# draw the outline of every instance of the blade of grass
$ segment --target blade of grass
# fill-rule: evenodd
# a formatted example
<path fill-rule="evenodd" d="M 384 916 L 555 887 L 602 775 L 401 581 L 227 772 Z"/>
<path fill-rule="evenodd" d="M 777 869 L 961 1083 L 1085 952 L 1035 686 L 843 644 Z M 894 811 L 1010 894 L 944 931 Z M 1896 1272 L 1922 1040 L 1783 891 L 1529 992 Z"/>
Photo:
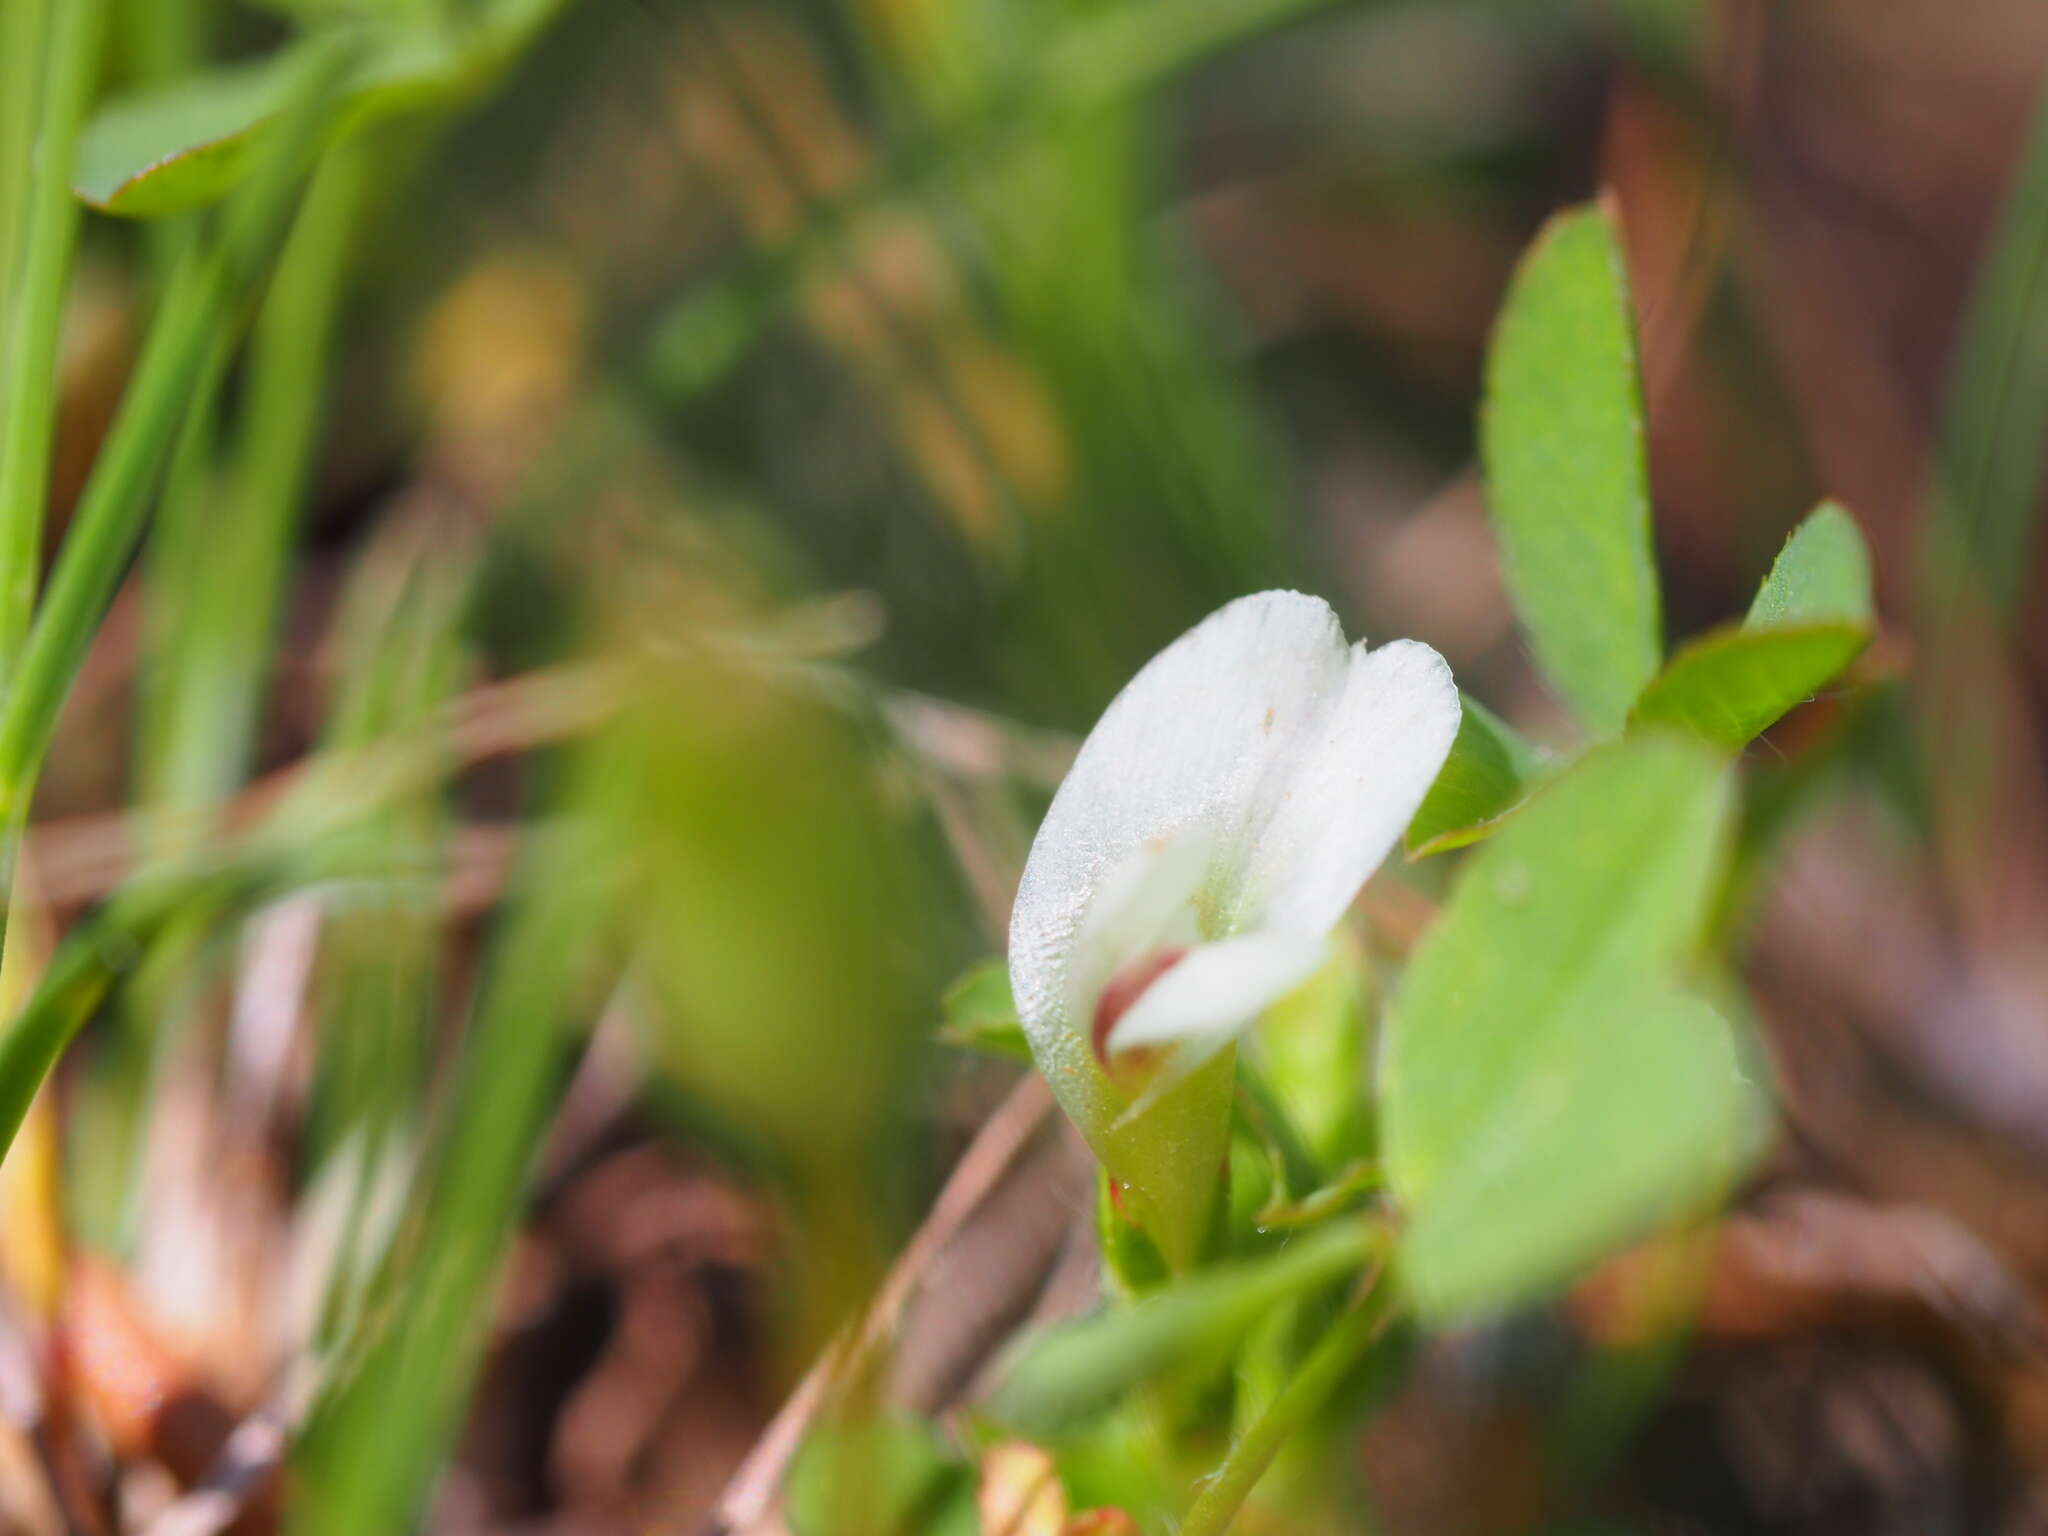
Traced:
<path fill-rule="evenodd" d="M 267 808 L 253 831 L 136 877 L 66 939 L 71 952 L 47 971 L 22 1018 L 0 1034 L 0 1160 L 41 1082 L 69 1040 L 116 983 L 132 973 L 173 924 L 237 913 L 248 903 L 321 877 L 378 878 L 389 866 L 350 857 L 365 847 L 362 830 L 373 818 L 440 781 L 451 761 L 470 762 L 574 739 L 606 719 L 618 705 L 618 695 L 602 671 L 584 670 L 532 676 L 460 699 L 428 726 L 357 749 L 327 751 L 292 773 L 289 785 L 266 799 Z M 491 710 L 477 707 L 486 694 L 495 696 Z M 398 863 L 412 856 L 401 847 Z"/>
<path fill-rule="evenodd" d="M 27 1006 L 0 1036 L 0 1158 L 6 1154 L 43 1083 L 70 1042 L 121 979 L 129 974 L 169 925 L 247 903 L 282 884 L 288 865 L 274 845 L 260 841 L 200 864 L 136 881 L 70 933 L 52 958 Z"/>
<path fill-rule="evenodd" d="M 248 775 L 286 576 L 325 397 L 326 365 L 369 164 L 364 140 L 349 140 L 331 149 L 314 175 L 256 321 L 243 382 L 244 412 L 231 464 L 216 477 L 213 425 L 230 349 L 216 344 L 193 395 L 149 542 L 146 651 L 138 736 L 141 799 L 161 815 L 148 859 L 172 862 L 196 850 L 213 831 L 217 809 Z M 182 1034 L 190 1000 L 203 993 L 204 924 L 193 921 L 162 937 L 144 971 L 122 992 L 122 1029 L 94 1061 L 91 1084 L 96 1110 L 90 1160 L 101 1192 L 85 1210 L 111 1223 L 93 1234 L 100 1245 L 119 1251 L 143 1189 L 143 1135 L 169 1043 Z M 189 222 L 151 226 L 154 234 L 194 233 Z"/>
<path fill-rule="evenodd" d="M 58 397 L 58 347 L 81 215 L 69 189 L 73 159 L 98 72 L 105 29 L 106 0 L 64 0 L 49 27 L 47 67 L 28 176 L 25 219 L 0 381 L 5 416 L 0 416 L 0 683 L 11 676 L 33 613 Z"/>
<path fill-rule="evenodd" d="M 1923 612 L 1938 625 L 1973 590 L 1988 598 L 2008 622 L 2023 592 L 2034 540 L 2048 425 L 2048 92 L 2036 106 L 2029 137 L 1976 282 L 1963 326 L 1936 458 L 1936 484 L 1926 528 L 1923 567 L 1929 576 Z"/>
<path fill-rule="evenodd" d="M 170 285 L 132 381 L 90 477 L 0 715 L 0 824 L 18 829 L 63 701 L 141 530 L 159 469 L 240 292 L 256 278 L 284 219 L 347 54 L 337 46 L 317 53 L 267 164 L 229 211 L 220 245 L 187 259 Z"/>
<path fill-rule="evenodd" d="M 552 827 L 530 851 L 517 898 L 498 936 L 461 1077 L 448 1102 L 455 1112 L 418 1217 L 415 1243 L 404 1245 L 389 1274 L 386 1322 L 308 1429 L 298 1467 L 304 1485 L 292 1530 L 299 1536 L 357 1536 L 406 1529 L 415 1518 L 469 1388 L 491 1310 L 490 1293 L 520 1208 L 527 1170 L 549 1122 L 554 1092 L 574 1046 L 565 1024 L 584 985 L 604 902 L 592 888 L 602 869 L 571 823 Z"/>
<path fill-rule="evenodd" d="M 19 843 L 37 776 L 62 702 L 90 645 L 146 515 L 158 469 L 189 408 L 192 391 L 222 349 L 235 297 L 256 276 L 279 230 L 347 53 L 339 46 L 316 52 L 268 161 L 228 213 L 219 248 L 189 253 L 170 285 L 133 380 L 87 484 L 43 605 L 32 623 L 14 682 L 0 706 L 0 882 L 11 892 Z M 80 986 L 67 1010 L 22 1016 L 0 1039 L 0 1134 L 9 1139 L 65 1044 L 102 994 Z"/>
<path fill-rule="evenodd" d="M 2009 920 L 2008 880 L 2036 878 L 2023 864 L 2029 839 L 2008 836 L 2005 813 L 2039 776 L 2034 746 L 2007 716 L 2016 622 L 2033 562 L 2048 422 L 2048 91 L 2037 100 L 2027 142 L 1971 294 L 1954 360 L 1923 528 L 1916 612 L 1921 649 L 1915 705 L 1917 743 L 1931 787 L 1936 852 L 1954 894 L 1994 930 Z"/>
<path fill-rule="evenodd" d="M 247 771 L 285 583 L 287 560 L 312 467 L 326 390 L 326 376 L 357 219 L 372 177 L 365 145 L 359 140 L 341 143 L 326 155 L 309 188 L 255 326 L 247 366 L 247 413 L 227 474 L 225 505 L 208 495 L 198 518 L 163 522 L 158 533 L 174 545 L 152 590 L 153 605 L 169 611 L 158 654 L 161 715 L 149 735 L 153 761 L 145 768 L 158 802 L 192 807 L 214 803 L 238 786 Z"/>
<path fill-rule="evenodd" d="M 0 315 L 11 305 L 20 246 L 27 224 L 31 158 L 39 107 L 49 0 L 0 0 Z M 0 376 L 0 394 L 4 394 L 4 376 Z"/>
<path fill-rule="evenodd" d="M 415 877 L 365 895 L 329 913 L 323 927 L 318 993 L 313 1138 L 308 1158 L 317 1168 L 346 1152 L 350 1208 L 359 1218 L 413 1147 L 429 1062 L 444 917 L 440 901 L 451 818 L 443 780 L 437 777 L 400 792 L 370 814 L 363 832 L 373 846 L 419 849 L 423 857 Z M 353 583 L 341 617 L 342 688 L 328 723 L 328 745 L 338 751 L 363 750 L 390 739 L 445 740 L 450 704 L 467 663 L 466 628 L 476 566 L 470 543 L 432 517 L 403 523 L 365 559 Z M 359 1316 L 382 1258 L 383 1235 L 377 1222 L 349 1220 L 328 1279 L 322 1334 L 339 1339 Z"/>
<path fill-rule="evenodd" d="M 205 0 L 128 0 L 120 31 L 139 85 L 161 85 L 178 79 L 200 67 L 205 58 L 210 16 Z M 154 222 L 147 231 L 152 284 L 159 292 L 198 232 L 196 220 L 173 218 Z"/>

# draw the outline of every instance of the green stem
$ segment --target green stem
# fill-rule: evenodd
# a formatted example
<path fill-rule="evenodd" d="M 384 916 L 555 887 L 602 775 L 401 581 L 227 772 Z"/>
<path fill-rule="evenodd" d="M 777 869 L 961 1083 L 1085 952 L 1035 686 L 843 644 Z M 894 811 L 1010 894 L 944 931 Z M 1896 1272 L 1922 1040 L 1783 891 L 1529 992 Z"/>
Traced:
<path fill-rule="evenodd" d="M 227 477 L 225 504 L 213 499 L 203 476 L 189 477 L 153 534 L 151 598 L 158 644 L 145 769 L 152 800 L 171 808 L 202 809 L 231 792 L 246 771 L 284 587 L 288 557 L 317 446 L 332 339 L 360 208 L 370 185 L 368 150 L 360 139 L 337 144 L 325 157 L 300 211 L 254 331 L 248 365 L 247 412 Z"/>
<path fill-rule="evenodd" d="M 409 1528 L 462 1408 L 489 1319 L 491 1292 L 517 1220 L 529 1172 L 578 1041 L 570 1025 L 599 949 L 598 915 L 606 905 L 599 866 L 573 813 L 537 838 L 517 898 L 497 937 L 446 1130 L 404 1265 L 384 1276 L 389 1307 L 355 1367 L 324 1405 L 301 1443 L 298 1469 L 306 1492 L 292 1526 L 298 1536 L 360 1536 Z"/>
<path fill-rule="evenodd" d="M 122 407 L 97 460 L 0 716 L 0 816 L 22 816 L 64 696 L 90 643 L 142 523 L 158 464 L 183 415 L 211 344 L 220 285 L 213 262 L 187 261 L 171 284 Z"/>
<path fill-rule="evenodd" d="M 96 79 L 104 30 L 105 0 L 67 0 L 56 7 L 48 41 L 47 69 L 25 203 L 26 221 L 0 379 L 5 398 L 5 418 L 0 420 L 0 680 L 12 672 L 33 612 L 59 388 L 57 376 L 59 341 L 80 218 L 71 185 L 76 146 Z"/>
<path fill-rule="evenodd" d="M 132 381 L 93 469 L 0 714 L 0 817 L 20 823 L 62 703 L 141 531 L 159 469 L 215 347 L 224 346 L 234 296 L 259 273 L 328 108 L 346 54 L 339 49 L 322 51 L 287 115 L 273 149 L 247 188 L 229 209 L 220 250 L 187 258 L 171 281 Z"/>
<path fill-rule="evenodd" d="M 0 1036 L 0 1157 L 9 1149 L 44 1081 L 83 1024 L 91 1018 L 116 982 L 130 971 L 167 925 L 268 886 L 281 862 L 259 849 L 207 870 L 147 881 L 125 893 L 68 936 L 51 960 L 27 1006 Z"/>
<path fill-rule="evenodd" d="M 44 64 L 49 0 L 0 0 L 0 317 L 4 315 L 12 300 L 19 250 L 29 218 L 30 172 Z M 4 377 L 0 377 L 0 392 L 4 392 Z"/>
<path fill-rule="evenodd" d="M 1233 1445 L 1215 1474 L 1201 1487 L 1180 1528 L 1179 1536 L 1224 1536 L 1243 1504 L 1286 1441 L 1321 1408 L 1369 1348 L 1384 1326 L 1390 1305 L 1383 1272 L 1369 1277 L 1350 1305 L 1297 1368 L 1285 1388 Z"/>
<path fill-rule="evenodd" d="M 117 26 L 136 84 L 150 86 L 177 82 L 196 70 L 206 57 L 210 18 L 203 0 L 129 0 Z M 152 291 L 159 293 L 200 231 L 193 215 L 153 220 L 145 227 Z"/>

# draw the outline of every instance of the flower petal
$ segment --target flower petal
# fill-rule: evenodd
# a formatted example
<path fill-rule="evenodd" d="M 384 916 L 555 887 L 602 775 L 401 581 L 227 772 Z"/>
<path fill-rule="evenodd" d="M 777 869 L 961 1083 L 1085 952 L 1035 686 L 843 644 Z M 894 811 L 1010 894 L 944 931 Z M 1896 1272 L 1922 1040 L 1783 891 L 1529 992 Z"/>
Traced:
<path fill-rule="evenodd" d="M 1184 950 L 1200 944 L 1204 938 L 1195 915 L 1195 901 L 1218 861 L 1215 829 L 1198 824 L 1176 834 L 1148 841 L 1104 877 L 1079 927 L 1068 969 L 1070 1018 L 1092 1021 L 1096 1000 L 1107 980 L 1138 957 L 1168 949 Z"/>
<path fill-rule="evenodd" d="M 1281 789 L 1256 837 L 1242 885 L 1235 895 L 1232 924 L 1324 933 L 1335 925 L 1411 820 L 1442 767 L 1460 723 L 1461 704 L 1449 667 L 1431 647 L 1403 639 L 1372 650 L 1352 647 L 1341 692 L 1315 720 L 1307 740 L 1297 744 Z"/>
<path fill-rule="evenodd" d="M 1010 932 L 1011 972 L 1020 1015 L 1040 1065 L 1072 1118 L 1091 1137 L 1102 1132 L 1121 1104 L 1094 1058 L 1079 1003 L 1108 980 L 1108 973 L 1076 972 L 1079 933 L 1106 882 L 1150 842 L 1174 839 L 1200 827 L 1214 842 L 1219 867 L 1244 855 L 1266 787 L 1277 785 L 1300 734 L 1344 686 L 1350 656 L 1335 616 L 1323 601 L 1295 593 L 1269 592 L 1231 602 L 1162 651 L 1118 694 L 1086 741 L 1039 830 L 1019 890 Z"/>
<path fill-rule="evenodd" d="M 1121 1051 L 1181 1042 L 1218 1046 L 1237 1035 L 1271 1004 L 1303 984 L 1323 964 L 1328 947 L 1326 935 L 1263 931 L 1192 949 L 1145 990 L 1112 1029 L 1105 1045 L 1112 1056 Z"/>

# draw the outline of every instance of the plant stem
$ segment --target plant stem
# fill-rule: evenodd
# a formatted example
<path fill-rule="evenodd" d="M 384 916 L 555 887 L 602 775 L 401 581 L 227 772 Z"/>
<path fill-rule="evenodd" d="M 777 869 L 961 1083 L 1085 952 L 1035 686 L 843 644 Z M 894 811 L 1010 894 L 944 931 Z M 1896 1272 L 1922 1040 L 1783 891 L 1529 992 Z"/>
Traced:
<path fill-rule="evenodd" d="M 4 391 L 4 418 L 0 418 L 0 682 L 12 675 L 33 612 L 58 397 L 58 346 L 81 214 L 70 186 L 77 142 L 96 80 L 104 30 L 105 0 L 67 0 L 55 8 L 48 39 L 47 70 L 31 157 L 17 279 L 10 297 L 4 364 L 0 362 L 0 391 Z"/>
<path fill-rule="evenodd" d="M 125 10 L 117 22 L 118 34 L 136 85 L 153 86 L 177 82 L 196 69 L 205 58 L 210 18 L 203 0 L 126 0 Z M 193 215 L 151 220 L 144 231 L 150 258 L 150 287 L 158 294 L 200 232 L 198 220 Z"/>
<path fill-rule="evenodd" d="M 0 0 L 0 318 L 11 305 L 20 247 L 28 221 L 31 165 L 45 58 L 44 45 L 50 0 Z M 4 393 L 5 379 L 0 375 L 0 393 Z"/>
<path fill-rule="evenodd" d="M 338 49 L 322 53 L 283 123 L 275 147 L 241 196 L 229 207 L 221 249 L 188 257 L 171 280 L 132 381 L 92 472 L 0 713 L 0 820 L 19 826 L 61 706 L 141 531 L 159 468 L 215 348 L 222 346 L 235 293 L 258 275 L 326 113 L 345 55 Z"/>
<path fill-rule="evenodd" d="M 293 539 L 318 439 L 332 339 L 360 208 L 370 184 L 367 146 L 358 139 L 338 144 L 323 157 L 285 248 L 250 344 L 246 413 L 220 501 L 204 476 L 187 476 L 153 532 L 150 602 L 157 645 L 142 777 L 152 802 L 174 810 L 203 810 L 234 790 L 246 772 Z"/>
<path fill-rule="evenodd" d="M 518 1215 L 527 1173 L 550 1120 L 556 1092 L 580 1042 L 570 1024 L 601 947 L 598 917 L 608 895 L 577 807 L 572 807 L 529 848 L 520 894 L 501 923 L 446 1127 L 422 1201 L 413 1246 L 384 1277 L 386 1307 L 357 1364 L 318 1413 L 299 1447 L 298 1468 L 305 1493 L 294 1528 L 303 1536 L 361 1536 L 409 1528 L 465 1401 L 489 1319 L 491 1291 Z"/>
<path fill-rule="evenodd" d="M 1298 1367 L 1285 1389 L 1234 1443 L 1216 1473 L 1201 1487 L 1181 1526 L 1179 1536 L 1224 1536 L 1242 1505 L 1287 1439 L 1320 1409 L 1379 1334 L 1387 1318 L 1390 1305 L 1383 1267 L 1367 1277 L 1349 1306 Z"/>

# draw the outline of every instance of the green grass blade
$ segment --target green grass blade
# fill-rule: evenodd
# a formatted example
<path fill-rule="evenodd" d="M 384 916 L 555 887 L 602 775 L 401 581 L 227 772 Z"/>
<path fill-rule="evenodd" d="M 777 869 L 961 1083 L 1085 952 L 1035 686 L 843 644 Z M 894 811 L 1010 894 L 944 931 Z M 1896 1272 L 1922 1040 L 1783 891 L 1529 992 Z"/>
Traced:
<path fill-rule="evenodd" d="M 0 314 L 5 314 L 14 294 L 19 252 L 29 220 L 30 173 L 46 56 L 45 39 L 51 0 L 0 0 Z"/>
<path fill-rule="evenodd" d="M 2044 454 L 2048 454 L 2048 92 L 2036 105 L 2025 148 L 1966 312 L 1936 454 L 1935 484 L 1923 542 L 1924 602 L 1930 623 L 1940 627 L 1957 602 L 1987 596 L 2003 619 L 2011 620 L 2022 594 L 2035 542 Z"/>
<path fill-rule="evenodd" d="M 332 86 L 346 57 L 338 49 L 316 55 L 266 165 L 231 209 L 220 249 L 191 256 L 173 280 L 113 426 L 101 450 L 28 639 L 17 677 L 0 710 L 0 821 L 19 822 L 61 706 L 141 530 L 162 463 L 242 289 L 256 277 L 277 234 L 326 113 Z"/>
<path fill-rule="evenodd" d="M 246 776 L 288 569 L 288 558 L 310 478 L 327 389 L 327 370 L 358 219 L 372 178 L 366 147 L 356 140 L 331 149 L 313 179 L 254 327 L 247 365 L 246 412 L 222 486 L 188 485 L 181 505 L 168 502 L 155 539 L 167 545 L 152 571 L 150 602 L 159 622 L 144 776 L 154 802 L 199 808 L 230 794 Z"/>
<path fill-rule="evenodd" d="M 11 677 L 33 612 L 40 567 L 43 524 L 59 391 L 58 348 L 80 217 L 68 186 L 80 132 L 98 76 L 105 26 L 106 0 L 66 0 L 56 7 L 49 33 L 48 63 L 28 180 L 18 279 L 8 293 L 5 357 L 0 359 L 0 687 Z"/>
<path fill-rule="evenodd" d="M 517 898 L 498 935 L 459 1083 L 450 1099 L 449 1135 L 436 1160 L 415 1235 L 388 1276 L 388 1315 L 309 1428 L 298 1464 L 301 1488 L 291 1529 L 300 1536 L 371 1536 L 406 1529 L 417 1516 L 469 1388 L 490 1315 L 491 1292 L 523 1198 L 528 1170 L 551 1117 L 554 1094 L 574 1045 L 566 1023 L 586 984 L 591 948 L 606 902 L 594 887 L 602 861 L 574 824 L 553 826 L 529 857 Z"/>

